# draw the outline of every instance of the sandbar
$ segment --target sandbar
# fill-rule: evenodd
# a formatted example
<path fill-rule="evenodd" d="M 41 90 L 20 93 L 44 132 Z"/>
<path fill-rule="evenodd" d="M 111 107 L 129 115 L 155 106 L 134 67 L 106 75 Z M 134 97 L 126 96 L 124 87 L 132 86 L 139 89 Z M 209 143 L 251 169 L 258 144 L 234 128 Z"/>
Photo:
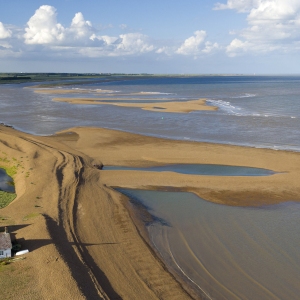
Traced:
<path fill-rule="evenodd" d="M 206 103 L 206 99 L 201 99 L 185 101 L 172 101 L 164 102 L 142 103 L 125 103 L 115 102 L 112 100 L 125 100 L 123 99 L 111 99 L 111 102 L 105 102 L 102 100 L 110 100 L 106 98 L 55 98 L 52 100 L 62 102 L 67 102 L 73 104 L 90 104 L 97 105 L 95 104 L 106 105 L 112 105 L 124 107 L 133 107 L 140 108 L 144 110 L 155 111 L 161 111 L 171 113 L 188 113 L 194 111 L 204 111 L 202 110 L 210 111 L 214 111 L 218 109 L 217 107 L 213 106 L 208 106 Z"/>
<path fill-rule="evenodd" d="M 138 97 L 131 97 L 133 96 L 164 95 L 164 93 L 150 92 L 128 93 L 130 94 L 118 93 L 118 98 L 115 98 L 115 92 L 111 90 L 94 89 L 65 89 L 43 88 L 34 87 L 34 93 L 63 95 L 72 94 L 98 94 L 96 93 L 106 94 L 106 97 L 77 98 L 63 97 L 56 97 L 52 99 L 55 101 L 62 102 L 66 102 L 71 104 L 112 105 L 123 107 L 134 107 L 156 112 L 161 111 L 169 113 L 188 113 L 194 111 L 213 111 L 218 110 L 218 107 L 206 105 L 206 99 L 198 99 L 186 101 L 172 101 L 168 101 L 163 97 L 150 99 L 146 98 L 141 99 Z M 152 103 L 126 103 L 126 101 L 134 101 L 138 102 L 140 100 L 155 101 Z M 115 102 L 117 101 L 123 101 L 121 102 Z"/>

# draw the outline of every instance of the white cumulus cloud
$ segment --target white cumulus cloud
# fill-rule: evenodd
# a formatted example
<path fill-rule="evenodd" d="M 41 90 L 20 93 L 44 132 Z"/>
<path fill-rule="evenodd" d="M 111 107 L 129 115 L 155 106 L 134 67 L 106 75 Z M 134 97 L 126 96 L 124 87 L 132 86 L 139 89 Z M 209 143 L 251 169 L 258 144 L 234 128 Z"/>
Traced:
<path fill-rule="evenodd" d="M 260 0 L 228 0 L 226 4 L 220 3 L 215 4 L 214 10 L 234 9 L 240 12 L 246 12 L 250 10 L 260 2 Z"/>
<path fill-rule="evenodd" d="M 42 5 L 28 21 L 24 36 L 26 44 L 37 45 L 41 44 L 48 47 L 49 50 L 75 53 L 80 55 L 92 57 L 128 55 L 151 52 L 156 48 L 149 42 L 147 36 L 140 33 L 132 33 L 122 34 L 118 36 L 98 35 L 90 22 L 85 20 L 81 12 L 76 13 L 69 27 L 63 27 L 57 20 L 57 13 L 54 7 L 47 5 Z"/>
<path fill-rule="evenodd" d="M 74 39 L 79 39 L 83 38 L 90 37 L 94 30 L 90 21 L 85 21 L 85 20 L 82 13 L 81 12 L 77 12 L 79 13 L 76 13 L 73 19 L 70 27 L 68 30 L 73 36 Z"/>
<path fill-rule="evenodd" d="M 184 42 L 176 51 L 177 54 L 187 55 L 191 55 L 196 56 L 202 53 L 209 53 L 218 48 L 219 47 L 217 43 L 212 43 L 208 41 L 204 43 L 207 33 L 203 30 L 199 30 L 194 32 L 194 35 L 186 39 Z"/>
<path fill-rule="evenodd" d="M 91 57 L 100 56 L 118 56 L 138 54 L 150 52 L 156 49 L 148 40 L 149 40 L 148 36 L 144 35 L 140 33 L 129 33 L 127 34 L 122 34 L 116 37 L 104 35 L 104 36 L 93 34 L 90 38 L 94 43 L 95 48 L 91 47 L 86 49 L 82 49 L 80 53 L 84 53 L 88 56 L 93 56 Z"/>
<path fill-rule="evenodd" d="M 300 38 L 300 0 L 246 0 L 242 1 L 236 0 L 228 0 L 226 4 L 217 3 L 214 9 L 233 9 L 239 12 L 247 12 L 247 17 L 248 27 L 238 32 L 239 38 L 233 40 L 227 48 L 227 52 L 230 56 L 234 56 L 239 53 L 246 52 L 268 52 L 277 50 L 280 51 L 293 51 L 298 50 Z"/>
<path fill-rule="evenodd" d="M 31 17 L 27 23 L 27 28 L 25 29 L 26 33 L 24 35 L 26 45 L 27 44 L 49 44 L 61 41 L 63 41 L 65 37 L 64 33 L 65 29 L 61 24 L 57 23 L 56 15 L 57 17 L 56 9 L 53 7 L 48 5 L 44 5 L 36 10 L 35 14 Z"/>
<path fill-rule="evenodd" d="M 226 48 L 226 52 L 227 52 L 229 56 L 233 57 L 237 55 L 238 54 L 248 51 L 251 47 L 252 46 L 249 42 L 245 41 L 244 42 L 238 39 L 234 39 Z"/>
<path fill-rule="evenodd" d="M 11 37 L 12 34 L 10 30 L 5 27 L 1 21 L 0 23 L 0 39 L 5 39 Z"/>
<path fill-rule="evenodd" d="M 154 50 L 154 46 L 148 43 L 148 37 L 145 35 L 138 33 L 127 33 L 129 34 L 124 34 L 120 35 L 120 42 L 117 46 L 116 52 L 131 54 L 138 52 L 143 53 L 149 52 Z"/>
<path fill-rule="evenodd" d="M 194 55 L 198 54 L 200 50 L 200 46 L 203 42 L 204 41 L 206 36 L 206 32 L 202 30 L 199 30 L 194 32 L 194 36 L 192 36 L 186 39 L 184 42 L 176 52 L 179 54 L 188 55 Z"/>

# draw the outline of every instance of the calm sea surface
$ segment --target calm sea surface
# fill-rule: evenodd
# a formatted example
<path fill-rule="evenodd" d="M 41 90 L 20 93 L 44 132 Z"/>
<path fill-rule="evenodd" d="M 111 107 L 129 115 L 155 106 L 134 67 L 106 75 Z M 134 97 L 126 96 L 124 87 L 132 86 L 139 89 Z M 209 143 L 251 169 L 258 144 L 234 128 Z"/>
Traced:
<path fill-rule="evenodd" d="M 289 203 L 255 208 L 235 207 L 226 206 L 208 202 L 190 193 L 119 189 L 119 191 L 139 202 L 143 203 L 152 214 L 157 217 L 157 221 L 148 226 L 149 233 L 153 244 L 167 263 L 189 282 L 198 288 L 199 292 L 206 299 L 219 299 L 223 300 L 234 299 L 264 300 L 269 299 L 286 300 L 299 299 L 300 291 L 300 203 Z"/>
<path fill-rule="evenodd" d="M 263 147 L 282 149 L 300 150 L 299 130 L 300 126 L 300 77 L 286 76 L 277 77 L 273 76 L 238 76 L 234 77 L 216 76 L 206 77 L 166 77 L 142 78 L 123 81 L 118 80 L 107 83 L 91 80 L 84 85 L 69 86 L 66 88 L 84 88 L 88 91 L 99 89 L 116 91 L 115 97 L 121 97 L 125 94 L 144 92 L 151 93 L 147 95 L 141 95 L 140 99 L 145 101 L 149 98 L 184 100 L 207 98 L 209 105 L 219 106 L 219 111 L 194 112 L 187 114 L 156 112 L 145 111 L 138 108 L 128 108 L 105 105 L 74 105 L 51 101 L 53 95 L 36 94 L 30 89 L 24 89 L 24 85 L 0 85 L 0 122 L 8 123 L 19 129 L 32 133 L 44 135 L 51 134 L 59 130 L 75 126 L 94 126 L 111 128 L 149 135 L 167 137 L 174 139 L 182 139 Z"/>
<path fill-rule="evenodd" d="M 130 94 L 145 92 L 137 97 L 143 102 L 154 98 L 158 101 L 183 100 L 206 98 L 209 105 L 219 106 L 219 111 L 195 112 L 184 114 L 145 111 L 138 108 L 129 108 L 106 105 L 75 105 L 52 101 L 53 95 L 36 94 L 32 89 L 24 88 L 29 85 L 0 85 L 0 121 L 23 131 L 41 135 L 48 135 L 60 130 L 76 126 L 90 126 L 112 128 L 131 132 L 177 139 L 203 141 L 300 151 L 299 131 L 300 127 L 300 76 L 238 76 L 234 77 L 216 76 L 206 77 L 172 77 L 136 78 L 125 81 L 117 78 L 109 83 L 91 80 L 80 86 L 75 84 L 67 87 L 74 89 L 82 88 L 87 90 L 85 96 L 92 97 L 99 89 L 112 91 L 111 98 L 126 98 Z M 173 266 L 178 272 L 199 287 L 209 299 L 299 299 L 300 291 L 300 228 L 300 208 L 298 202 L 259 208 L 247 208 L 231 207 L 209 203 L 189 193 L 182 193 L 135 191 L 124 191 L 145 204 L 152 213 L 165 221 L 152 224 L 149 228 L 151 239 L 167 263 Z"/>

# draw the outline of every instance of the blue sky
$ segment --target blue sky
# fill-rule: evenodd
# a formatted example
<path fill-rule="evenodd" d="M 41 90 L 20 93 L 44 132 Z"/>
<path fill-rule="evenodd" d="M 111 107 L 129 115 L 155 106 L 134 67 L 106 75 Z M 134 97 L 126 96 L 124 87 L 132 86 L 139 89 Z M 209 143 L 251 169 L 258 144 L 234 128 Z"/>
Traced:
<path fill-rule="evenodd" d="M 43 1 L 34 0 L 28 1 L 15 0 L 11 1 L 1 1 L 0 20 L 0 72 L 87 72 L 160 73 L 211 74 L 222 73 L 255 74 L 284 74 L 299 73 L 300 51 L 300 0 L 213 0 L 191 0 L 187 1 L 155 0 L 144 2 L 136 0 L 97 0 L 81 1 L 77 0 Z"/>

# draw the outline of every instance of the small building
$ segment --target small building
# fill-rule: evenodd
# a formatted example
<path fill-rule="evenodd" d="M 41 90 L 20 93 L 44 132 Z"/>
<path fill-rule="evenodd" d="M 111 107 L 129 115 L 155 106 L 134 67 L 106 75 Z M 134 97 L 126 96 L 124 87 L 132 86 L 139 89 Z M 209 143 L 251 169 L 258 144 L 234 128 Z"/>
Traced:
<path fill-rule="evenodd" d="M 0 235 L 0 259 L 2 258 L 11 257 L 11 253 L 12 245 L 10 234 L 8 232 L 7 227 L 5 227 L 5 232 L 1 232 Z"/>

